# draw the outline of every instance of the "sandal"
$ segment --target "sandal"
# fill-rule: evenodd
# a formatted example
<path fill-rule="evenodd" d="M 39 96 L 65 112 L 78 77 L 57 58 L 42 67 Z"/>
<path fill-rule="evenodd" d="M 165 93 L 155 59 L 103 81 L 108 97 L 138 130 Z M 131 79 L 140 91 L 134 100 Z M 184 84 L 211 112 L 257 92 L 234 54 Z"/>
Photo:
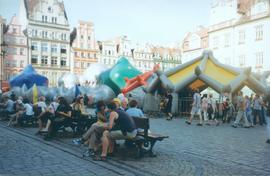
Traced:
<path fill-rule="evenodd" d="M 107 161 L 107 156 L 101 156 L 95 155 L 93 159 L 95 161 Z"/>

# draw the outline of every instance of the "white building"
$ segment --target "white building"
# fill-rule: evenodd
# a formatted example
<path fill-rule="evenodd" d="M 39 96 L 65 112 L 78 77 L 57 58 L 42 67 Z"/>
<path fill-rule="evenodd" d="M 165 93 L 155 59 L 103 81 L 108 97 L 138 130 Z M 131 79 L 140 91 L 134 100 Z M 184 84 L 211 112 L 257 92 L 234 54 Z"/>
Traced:
<path fill-rule="evenodd" d="M 202 55 L 203 51 L 208 48 L 208 29 L 202 26 L 198 26 L 196 30 L 192 32 L 189 32 L 186 34 L 182 43 L 182 62 L 184 63 L 194 59 Z"/>
<path fill-rule="evenodd" d="M 136 45 L 133 51 L 133 63 L 136 68 L 143 72 L 152 70 L 154 66 L 153 53 L 153 46 L 149 44 L 143 44 L 145 45 L 140 44 L 136 44 Z"/>
<path fill-rule="evenodd" d="M 125 57 L 131 61 L 132 61 L 132 52 L 131 41 L 126 37 L 128 36 L 123 36 L 113 39 L 100 42 L 99 43 L 99 47 L 100 51 L 99 55 L 98 62 L 109 66 L 109 67 L 114 65 L 118 60 L 121 57 Z"/>
<path fill-rule="evenodd" d="M 57 83 L 58 79 L 65 73 L 70 71 L 70 34 L 68 21 L 63 1 L 57 0 L 21 0 L 20 11 L 20 17 L 21 23 L 27 31 L 28 43 L 29 50 L 28 55 L 29 63 L 32 64 L 36 71 L 49 78 L 49 85 L 54 87 Z"/>
<path fill-rule="evenodd" d="M 252 67 L 252 71 L 257 72 L 268 70 L 270 70 L 270 51 L 269 47 L 270 41 L 270 0 L 213 0 L 211 6 L 209 34 L 209 49 L 213 50 L 214 56 L 222 62 L 228 64 L 239 67 Z"/>

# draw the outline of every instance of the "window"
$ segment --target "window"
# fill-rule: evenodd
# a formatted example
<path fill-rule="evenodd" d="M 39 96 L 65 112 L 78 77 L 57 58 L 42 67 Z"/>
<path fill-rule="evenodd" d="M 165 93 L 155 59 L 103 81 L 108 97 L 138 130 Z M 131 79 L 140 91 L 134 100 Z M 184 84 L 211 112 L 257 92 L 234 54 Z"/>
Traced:
<path fill-rule="evenodd" d="M 255 40 L 262 40 L 263 36 L 263 25 L 259 25 L 255 27 L 256 36 Z"/>
<path fill-rule="evenodd" d="M 213 49 L 217 49 L 218 47 L 218 42 L 219 44 L 218 37 L 216 35 L 213 39 Z"/>
<path fill-rule="evenodd" d="M 37 30 L 33 29 L 32 30 L 32 35 L 33 37 L 37 37 Z"/>
<path fill-rule="evenodd" d="M 91 40 L 91 38 L 92 37 L 88 36 L 88 40 Z"/>
<path fill-rule="evenodd" d="M 24 55 L 24 49 L 22 48 L 20 48 L 20 55 Z"/>
<path fill-rule="evenodd" d="M 24 61 L 22 59 L 20 62 L 20 67 L 23 68 L 24 66 Z"/>
<path fill-rule="evenodd" d="M 88 58 L 91 58 L 91 54 L 89 52 L 88 54 Z"/>
<path fill-rule="evenodd" d="M 244 67 L 246 63 L 244 62 L 246 62 L 245 59 L 245 55 L 240 55 L 239 58 L 239 65 L 240 67 Z"/>
<path fill-rule="evenodd" d="M 42 56 L 41 61 L 41 65 L 47 65 L 48 63 L 48 57 L 46 56 Z"/>
<path fill-rule="evenodd" d="M 48 38 L 48 32 L 46 31 L 42 31 L 42 37 L 44 38 Z"/>
<path fill-rule="evenodd" d="M 17 48 L 8 48 L 8 54 L 15 55 L 17 54 Z"/>
<path fill-rule="evenodd" d="M 57 22 L 57 18 L 56 17 L 52 17 L 52 23 L 56 24 Z"/>
<path fill-rule="evenodd" d="M 55 32 L 52 32 L 51 35 L 52 39 L 55 39 Z"/>
<path fill-rule="evenodd" d="M 53 9 L 50 7 L 48 7 L 48 12 L 51 13 L 53 12 Z"/>
<path fill-rule="evenodd" d="M 61 40 L 66 40 L 66 34 L 61 34 Z"/>
<path fill-rule="evenodd" d="M 67 46 L 63 45 L 61 47 L 61 53 L 64 54 L 66 53 L 66 47 Z"/>
<path fill-rule="evenodd" d="M 87 63 L 87 67 L 91 66 L 91 63 Z"/>
<path fill-rule="evenodd" d="M 13 33 L 17 33 L 17 29 L 15 28 L 13 28 Z"/>
<path fill-rule="evenodd" d="M 34 55 L 32 55 L 31 60 L 32 65 L 33 64 L 37 64 L 38 62 L 38 56 Z"/>
<path fill-rule="evenodd" d="M 224 47 L 229 47 L 230 45 L 230 35 L 228 32 L 226 35 L 225 33 L 224 40 Z"/>
<path fill-rule="evenodd" d="M 242 30 L 240 31 L 239 32 L 239 39 L 238 37 L 239 41 L 238 39 L 238 44 L 244 44 L 245 42 L 245 32 L 246 31 Z"/>
<path fill-rule="evenodd" d="M 61 60 L 60 64 L 62 65 L 60 66 L 66 66 L 66 58 L 62 57 Z"/>
<path fill-rule="evenodd" d="M 52 66 L 56 66 L 57 64 L 57 57 L 52 57 L 51 60 L 51 64 Z"/>
<path fill-rule="evenodd" d="M 263 66 L 263 52 L 257 52 L 256 54 L 255 52 L 256 62 L 256 68 L 262 68 Z"/>
<path fill-rule="evenodd" d="M 85 57 L 84 52 L 81 52 L 81 58 L 84 58 Z"/>
<path fill-rule="evenodd" d="M 53 53 L 57 53 L 57 45 L 53 44 L 51 47 L 51 52 Z"/>
<path fill-rule="evenodd" d="M 81 62 L 81 68 L 84 68 L 84 62 Z"/>
<path fill-rule="evenodd" d="M 43 15 L 42 16 L 42 22 L 47 22 L 47 16 Z"/>
<path fill-rule="evenodd" d="M 78 53 L 76 52 L 74 52 L 75 57 L 78 57 Z"/>
<path fill-rule="evenodd" d="M 81 35 L 81 39 L 83 39 L 83 35 Z"/>
<path fill-rule="evenodd" d="M 36 42 L 33 42 L 31 46 L 31 50 L 38 50 L 38 47 Z"/>
<path fill-rule="evenodd" d="M 41 51 L 44 52 L 48 52 L 48 47 L 47 43 L 42 43 L 41 46 Z"/>

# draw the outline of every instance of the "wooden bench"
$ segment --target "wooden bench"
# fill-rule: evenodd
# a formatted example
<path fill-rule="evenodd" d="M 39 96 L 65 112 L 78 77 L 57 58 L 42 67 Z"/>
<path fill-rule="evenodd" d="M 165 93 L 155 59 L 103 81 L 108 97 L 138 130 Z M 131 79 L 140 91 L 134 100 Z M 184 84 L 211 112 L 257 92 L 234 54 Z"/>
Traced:
<path fill-rule="evenodd" d="M 138 132 L 136 137 L 133 139 L 127 140 L 129 141 L 133 141 L 136 146 L 136 158 L 138 158 L 142 157 L 146 154 L 147 154 L 151 157 L 155 157 L 156 155 L 153 154 L 153 148 L 155 144 L 157 141 L 161 141 L 166 138 L 168 138 L 169 137 L 164 135 L 153 133 L 149 133 L 150 125 L 149 118 L 144 118 L 132 117 L 134 120 L 135 124 L 138 129 L 143 129 L 143 132 Z"/>

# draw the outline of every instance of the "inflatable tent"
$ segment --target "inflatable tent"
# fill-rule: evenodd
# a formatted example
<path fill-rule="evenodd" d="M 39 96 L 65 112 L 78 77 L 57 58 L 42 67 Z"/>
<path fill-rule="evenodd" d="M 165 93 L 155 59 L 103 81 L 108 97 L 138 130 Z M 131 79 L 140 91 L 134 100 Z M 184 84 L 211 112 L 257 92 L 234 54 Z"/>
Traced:
<path fill-rule="evenodd" d="M 221 63 L 215 59 L 211 51 L 204 51 L 202 55 L 197 58 L 172 69 L 164 73 L 160 72 L 158 77 L 151 82 L 147 88 L 147 93 L 153 93 L 160 86 L 165 89 L 173 89 L 175 93 L 179 93 L 184 90 L 193 90 L 198 89 L 201 91 L 209 86 L 219 93 L 223 93 L 225 92 L 233 94 L 245 86 L 247 86 L 255 92 L 262 93 L 266 95 L 270 95 L 269 89 L 262 81 L 255 76 L 255 74 L 251 73 L 251 68 L 247 68 L 243 69 L 237 68 L 227 65 Z"/>
<path fill-rule="evenodd" d="M 20 74 L 10 79 L 9 83 L 10 85 L 10 87 L 21 87 L 25 84 L 28 89 L 32 87 L 35 83 L 36 85 L 37 86 L 48 86 L 48 79 L 44 76 L 40 75 L 36 72 L 32 66 L 33 65 L 28 65 Z"/>

